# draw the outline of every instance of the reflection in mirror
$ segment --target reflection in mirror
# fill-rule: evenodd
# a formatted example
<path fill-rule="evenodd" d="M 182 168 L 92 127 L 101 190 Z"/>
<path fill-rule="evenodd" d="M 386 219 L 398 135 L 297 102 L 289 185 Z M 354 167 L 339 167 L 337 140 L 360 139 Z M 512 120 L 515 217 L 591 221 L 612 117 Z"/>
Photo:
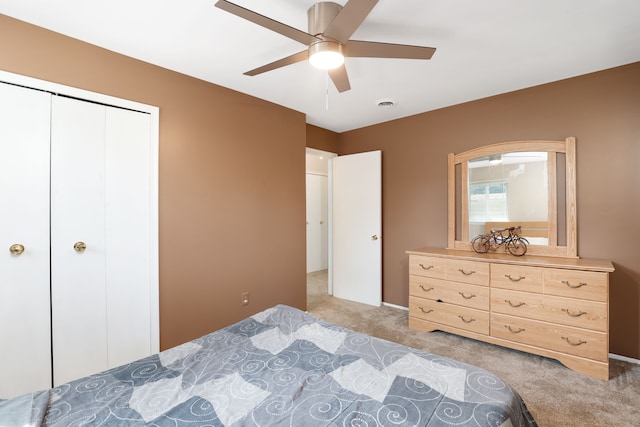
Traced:
<path fill-rule="evenodd" d="M 480 234 L 487 234 L 493 229 L 522 226 L 522 234 L 530 243 L 526 256 L 544 255 L 548 256 L 577 257 L 577 224 L 575 152 L 575 137 L 569 137 L 564 140 L 530 140 L 505 142 L 483 146 L 461 153 L 449 153 L 448 161 L 448 248 L 472 251 L 470 240 Z"/>
<path fill-rule="evenodd" d="M 532 245 L 548 245 L 549 191 L 547 152 L 511 152 L 491 155 L 469 160 L 468 165 L 468 185 L 469 237 L 472 238 L 478 235 L 487 233 L 494 229 L 504 228 L 519 224 L 523 229 L 521 236 L 526 238 Z"/>

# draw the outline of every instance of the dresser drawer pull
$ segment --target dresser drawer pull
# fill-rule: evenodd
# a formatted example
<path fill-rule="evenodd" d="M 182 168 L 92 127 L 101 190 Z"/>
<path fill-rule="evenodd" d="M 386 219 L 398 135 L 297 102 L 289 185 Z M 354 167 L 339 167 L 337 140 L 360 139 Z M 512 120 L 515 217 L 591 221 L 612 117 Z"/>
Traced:
<path fill-rule="evenodd" d="M 527 305 L 523 302 L 514 303 L 510 300 L 505 300 L 505 302 L 509 304 L 511 307 L 516 308 L 520 307 L 524 305 Z"/>
<path fill-rule="evenodd" d="M 586 312 L 581 311 L 577 312 L 573 312 L 568 309 L 562 309 L 561 311 L 565 312 L 568 315 L 572 317 L 579 317 L 588 313 Z"/>
<path fill-rule="evenodd" d="M 505 329 L 506 328 L 512 333 L 517 334 L 525 331 L 525 329 L 523 328 L 514 329 L 509 325 L 505 325 Z"/>
<path fill-rule="evenodd" d="M 510 280 L 514 282 L 517 282 L 522 280 L 526 278 L 525 276 L 521 276 L 518 278 L 513 278 L 510 274 L 506 274 L 505 277 L 506 277 Z"/>
<path fill-rule="evenodd" d="M 572 346 L 579 346 L 588 342 L 581 340 L 580 339 L 577 343 L 571 341 L 570 338 L 566 337 L 561 337 L 562 339 Z"/>
<path fill-rule="evenodd" d="M 581 282 L 580 282 L 576 285 L 571 285 L 569 281 L 565 280 L 564 280 L 560 282 L 568 286 L 569 288 L 576 289 L 587 285 L 587 283 Z"/>
<path fill-rule="evenodd" d="M 428 314 L 432 312 L 434 310 L 432 309 L 426 310 L 422 307 L 418 307 L 424 314 Z"/>
<path fill-rule="evenodd" d="M 424 270 L 429 270 L 433 268 L 435 267 L 432 265 L 426 266 L 422 264 L 419 264 L 420 267 Z"/>
<path fill-rule="evenodd" d="M 462 273 L 464 275 L 469 276 L 477 272 L 473 270 L 469 271 L 471 272 L 467 272 L 463 269 L 461 268 L 457 270 Z"/>
<path fill-rule="evenodd" d="M 470 296 L 465 295 L 463 292 L 459 292 L 459 296 L 460 295 L 465 299 L 471 299 L 475 297 L 477 296 L 474 294 L 470 294 Z"/>
<path fill-rule="evenodd" d="M 419 285 L 422 290 L 426 292 L 428 292 L 434 289 L 433 287 L 426 288 L 422 285 Z"/>
<path fill-rule="evenodd" d="M 477 319 L 474 318 L 470 318 L 470 320 L 464 319 L 466 318 L 462 315 L 457 316 L 465 323 L 471 323 Z"/>

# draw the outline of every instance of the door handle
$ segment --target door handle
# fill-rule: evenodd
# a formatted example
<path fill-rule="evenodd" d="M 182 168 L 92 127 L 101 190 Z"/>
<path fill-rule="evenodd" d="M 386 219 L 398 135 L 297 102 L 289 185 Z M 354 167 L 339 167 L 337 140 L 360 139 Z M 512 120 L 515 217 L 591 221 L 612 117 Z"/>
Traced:
<path fill-rule="evenodd" d="M 14 255 L 19 255 L 23 253 L 25 248 L 24 247 L 22 244 L 12 244 L 9 249 L 11 254 Z"/>
<path fill-rule="evenodd" d="M 80 242 L 76 242 L 73 247 L 75 251 L 80 252 L 82 252 L 86 250 L 86 245 L 84 242 L 78 241 Z"/>
<path fill-rule="evenodd" d="M 376 235 L 372 235 L 371 240 L 375 241 L 378 240 L 379 237 Z"/>

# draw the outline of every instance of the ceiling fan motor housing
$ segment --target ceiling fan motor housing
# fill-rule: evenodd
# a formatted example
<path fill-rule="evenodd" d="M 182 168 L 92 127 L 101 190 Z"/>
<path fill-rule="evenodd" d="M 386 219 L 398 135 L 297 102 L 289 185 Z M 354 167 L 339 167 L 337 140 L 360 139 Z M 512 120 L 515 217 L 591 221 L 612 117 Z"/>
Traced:
<path fill-rule="evenodd" d="M 342 9 L 342 5 L 332 2 L 321 2 L 315 4 L 308 9 L 308 33 L 315 36 L 320 36 Z"/>

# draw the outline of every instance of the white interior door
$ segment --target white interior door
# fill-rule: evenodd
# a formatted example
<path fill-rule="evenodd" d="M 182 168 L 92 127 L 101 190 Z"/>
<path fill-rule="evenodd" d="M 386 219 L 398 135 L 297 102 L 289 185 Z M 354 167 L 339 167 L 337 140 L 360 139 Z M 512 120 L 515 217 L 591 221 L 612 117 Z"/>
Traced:
<path fill-rule="evenodd" d="M 328 256 L 329 252 L 328 247 L 328 233 L 329 229 L 328 210 L 328 177 L 323 175 L 324 176 L 320 176 L 320 187 L 319 191 L 320 207 L 319 221 L 320 233 L 320 270 L 324 270 L 328 269 Z"/>
<path fill-rule="evenodd" d="M 333 196 L 332 223 L 333 248 L 332 253 L 332 273 L 333 295 L 340 298 L 377 306 L 381 304 L 382 293 L 381 288 L 381 151 L 370 152 L 336 157 L 332 159 L 332 192 Z"/>
<path fill-rule="evenodd" d="M 34 390 L 47 388 L 51 385 L 49 265 L 49 156 L 50 94 L 7 84 L 0 83 L 0 399 L 12 397 Z M 10 247 L 15 244 L 21 244 L 25 250 L 19 254 L 11 254 Z"/>
<path fill-rule="evenodd" d="M 327 241 L 327 176 L 308 173 L 306 174 L 307 208 L 307 272 L 313 272 L 327 269 L 327 260 L 328 256 Z"/>

